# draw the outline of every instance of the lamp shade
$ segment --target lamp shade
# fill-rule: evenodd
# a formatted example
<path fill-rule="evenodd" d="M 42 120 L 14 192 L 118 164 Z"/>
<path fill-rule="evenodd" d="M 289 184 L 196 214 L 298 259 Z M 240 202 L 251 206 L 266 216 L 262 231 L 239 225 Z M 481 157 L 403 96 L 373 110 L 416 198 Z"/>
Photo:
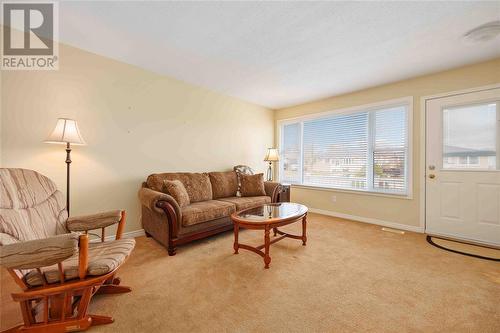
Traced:
<path fill-rule="evenodd" d="M 79 145 L 84 145 L 85 143 L 80 133 L 76 120 L 64 118 L 58 118 L 55 128 L 45 142 L 46 143 L 69 143 Z"/>
<path fill-rule="evenodd" d="M 274 148 L 268 148 L 267 153 L 265 157 L 264 161 L 274 162 L 275 161 L 279 161 L 279 158 L 278 149 Z"/>

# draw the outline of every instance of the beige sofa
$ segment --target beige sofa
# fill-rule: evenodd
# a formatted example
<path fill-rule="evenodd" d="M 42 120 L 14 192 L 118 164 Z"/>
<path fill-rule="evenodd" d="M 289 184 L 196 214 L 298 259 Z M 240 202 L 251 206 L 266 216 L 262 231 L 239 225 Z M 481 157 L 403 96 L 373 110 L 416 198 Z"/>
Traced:
<path fill-rule="evenodd" d="M 176 255 L 176 246 L 182 244 L 228 230 L 232 229 L 232 224 L 230 216 L 233 212 L 256 206 L 260 204 L 278 201 L 281 185 L 275 182 L 264 182 L 265 195 L 250 197 L 237 197 L 238 181 L 236 171 L 226 172 L 194 173 L 163 173 L 149 175 L 139 192 L 139 197 L 142 207 L 142 224 L 147 236 L 152 237 L 165 246 L 168 250 L 169 255 Z M 182 208 L 171 195 L 164 193 L 164 180 L 179 180 L 184 186 L 189 196 L 190 204 Z"/>

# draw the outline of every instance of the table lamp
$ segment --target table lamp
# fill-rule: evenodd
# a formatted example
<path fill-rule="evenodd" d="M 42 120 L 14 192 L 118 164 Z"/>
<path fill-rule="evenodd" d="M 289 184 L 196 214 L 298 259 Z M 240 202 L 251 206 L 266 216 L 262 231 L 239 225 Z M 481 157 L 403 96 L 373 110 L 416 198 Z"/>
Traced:
<path fill-rule="evenodd" d="M 267 172 L 267 181 L 272 181 L 272 162 L 280 161 L 279 160 L 279 158 L 278 149 L 274 148 L 268 148 L 267 153 L 264 160 L 265 161 L 269 162 L 269 164 Z"/>
<path fill-rule="evenodd" d="M 65 162 L 67 166 L 67 184 L 66 203 L 66 207 L 69 216 L 70 202 L 70 177 L 71 149 L 71 144 L 78 145 L 85 145 L 85 142 L 82 137 L 79 130 L 76 120 L 64 118 L 58 118 L 56 125 L 54 129 L 48 138 L 43 142 L 47 143 L 66 144 L 66 160 Z"/>

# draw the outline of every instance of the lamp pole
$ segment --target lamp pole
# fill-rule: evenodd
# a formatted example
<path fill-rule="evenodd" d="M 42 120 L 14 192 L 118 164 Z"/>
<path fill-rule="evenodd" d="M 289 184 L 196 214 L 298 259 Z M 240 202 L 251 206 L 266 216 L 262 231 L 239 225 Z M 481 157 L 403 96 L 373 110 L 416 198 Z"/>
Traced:
<path fill-rule="evenodd" d="M 79 131 L 78 126 L 76 120 L 65 118 L 58 118 L 56 125 L 54 129 L 45 142 L 49 143 L 66 144 L 66 158 L 65 162 L 67 167 L 66 168 L 66 208 L 69 217 L 70 207 L 70 164 L 72 163 L 71 156 L 71 144 L 78 145 L 84 145 L 85 143 Z"/>
<path fill-rule="evenodd" d="M 267 172 L 267 181 L 272 181 L 272 163 L 273 162 L 269 161 L 269 164 Z"/>
<path fill-rule="evenodd" d="M 72 161 L 71 158 L 71 147 L 69 142 L 67 142 L 66 145 L 66 160 L 65 162 L 67 166 L 66 179 L 67 184 L 66 189 L 66 207 L 69 217 L 70 209 L 70 165 Z"/>

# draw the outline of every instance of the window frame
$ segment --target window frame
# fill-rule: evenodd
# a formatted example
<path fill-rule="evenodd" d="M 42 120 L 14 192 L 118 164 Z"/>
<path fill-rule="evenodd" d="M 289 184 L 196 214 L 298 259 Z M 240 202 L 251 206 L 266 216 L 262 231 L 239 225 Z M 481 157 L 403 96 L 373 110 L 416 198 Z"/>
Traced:
<path fill-rule="evenodd" d="M 314 113 L 303 116 L 283 119 L 277 121 L 277 135 L 278 147 L 280 154 L 282 153 L 283 141 L 282 130 L 283 126 L 295 123 L 299 123 L 301 128 L 300 137 L 300 184 L 291 183 L 292 186 L 301 188 L 314 189 L 337 192 L 342 192 L 408 199 L 413 199 L 413 96 L 406 97 L 389 100 L 346 108 L 329 110 L 324 112 Z M 368 138 L 368 152 L 369 156 L 367 169 L 372 171 L 367 173 L 367 181 L 370 186 L 368 189 L 349 189 L 312 185 L 303 185 L 303 178 L 304 174 L 303 167 L 303 161 L 304 157 L 303 146 L 303 130 L 304 122 L 339 115 L 345 115 L 364 112 L 369 112 L 369 119 L 374 114 L 369 111 L 375 111 L 386 108 L 404 106 L 407 108 L 406 127 L 406 141 L 407 145 L 406 150 L 405 173 L 405 178 L 407 183 L 406 192 L 396 192 L 373 188 L 373 163 L 374 141 L 372 137 Z M 282 165 L 280 160 L 277 170 L 279 180 L 282 181 L 281 177 Z M 368 126 L 374 126 L 374 121 L 369 121 Z M 368 133 L 374 133 L 373 130 Z"/>

